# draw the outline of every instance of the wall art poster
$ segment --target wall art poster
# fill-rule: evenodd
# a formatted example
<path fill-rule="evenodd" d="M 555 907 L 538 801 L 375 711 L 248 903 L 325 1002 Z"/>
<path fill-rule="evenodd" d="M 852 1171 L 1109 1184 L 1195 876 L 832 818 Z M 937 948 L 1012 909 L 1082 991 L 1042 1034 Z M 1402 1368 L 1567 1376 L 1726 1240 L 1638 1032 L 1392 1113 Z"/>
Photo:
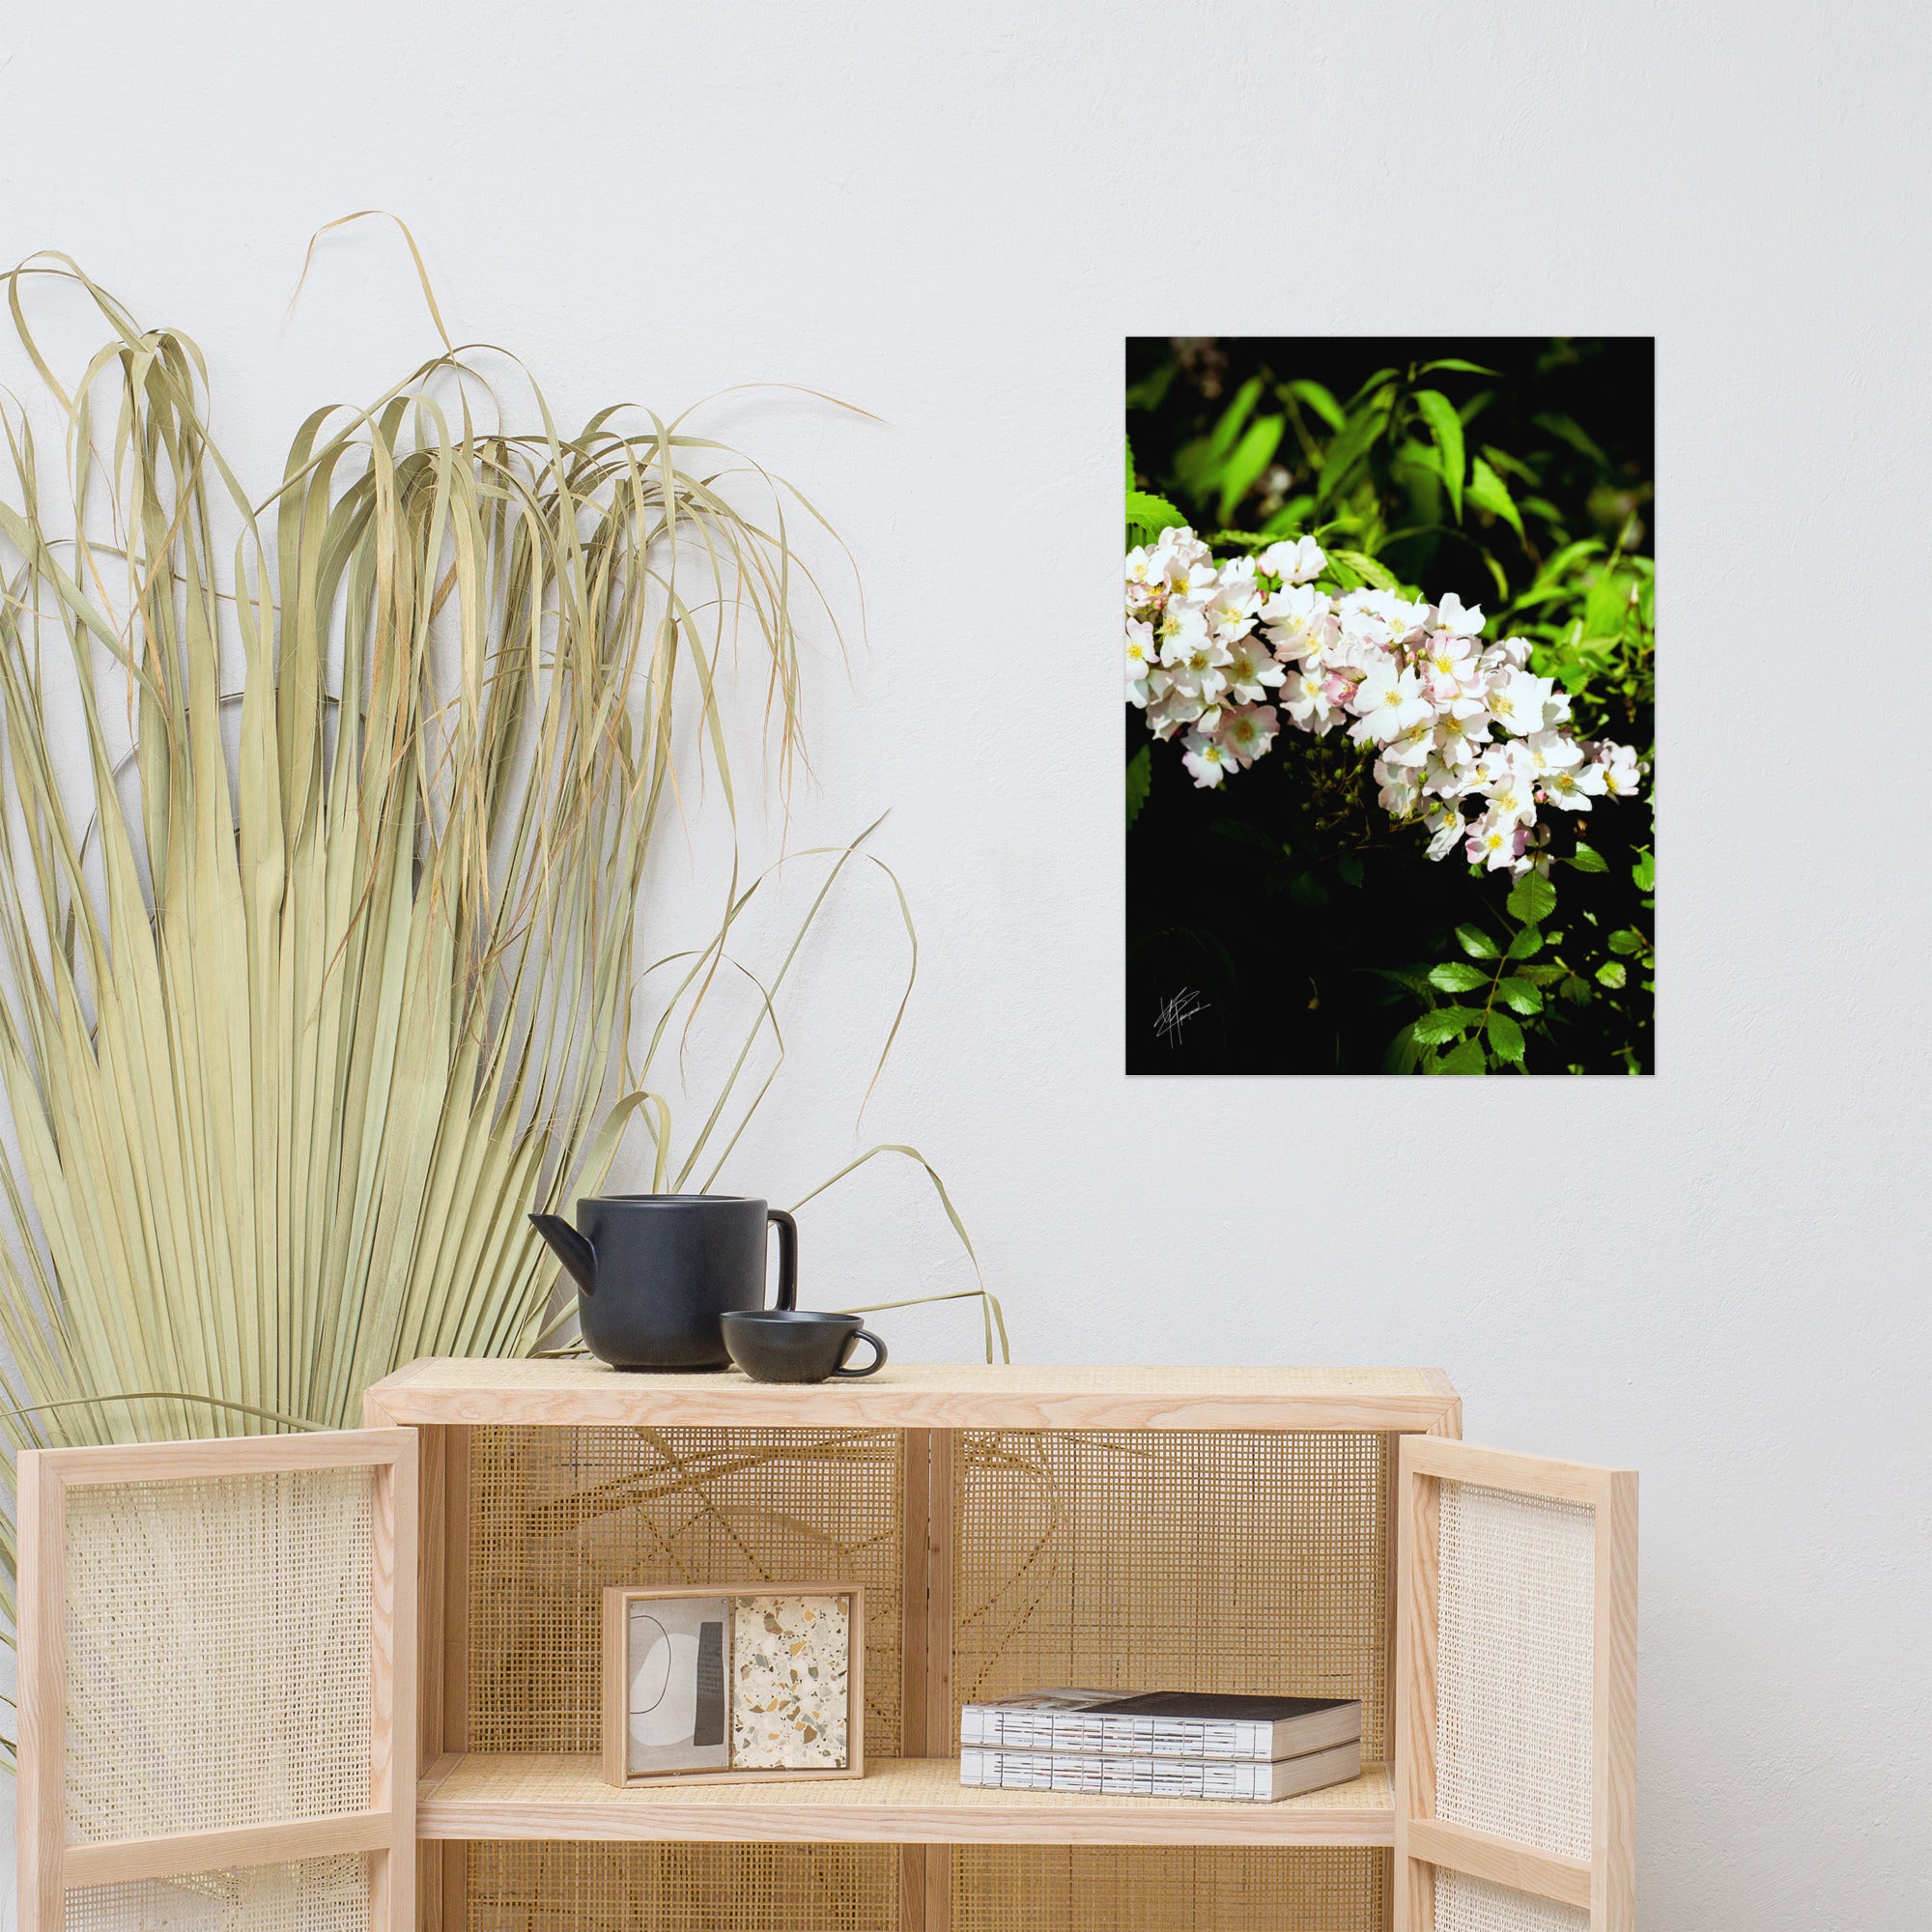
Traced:
<path fill-rule="evenodd" d="M 859 1585 L 836 1584 L 714 1591 L 705 1586 L 607 1586 L 603 1592 L 602 1771 L 618 1787 L 651 1777 L 724 1775 L 742 1779 L 863 1776 L 864 1771 L 864 1605 Z"/>
<path fill-rule="evenodd" d="M 1654 1070 L 1655 781 L 1654 344 L 1650 338 L 1129 338 L 1126 347 L 1125 689 L 1126 1069 L 1130 1074 L 1647 1074 Z"/>
<path fill-rule="evenodd" d="M 629 1604 L 628 1771 L 637 1774 L 724 1769 L 730 1761 L 725 1658 L 731 1615 L 730 1599 L 720 1597 L 669 1597 Z"/>

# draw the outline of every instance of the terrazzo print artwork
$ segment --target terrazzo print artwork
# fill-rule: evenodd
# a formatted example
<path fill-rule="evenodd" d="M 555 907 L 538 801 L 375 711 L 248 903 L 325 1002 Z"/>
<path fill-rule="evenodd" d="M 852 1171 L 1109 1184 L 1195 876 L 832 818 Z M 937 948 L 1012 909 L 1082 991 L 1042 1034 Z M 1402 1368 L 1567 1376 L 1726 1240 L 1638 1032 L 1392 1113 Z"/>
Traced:
<path fill-rule="evenodd" d="M 839 1770 L 846 1766 L 850 1638 L 848 1599 L 839 1596 L 774 1596 L 740 1597 L 733 1615 L 732 1767 Z"/>

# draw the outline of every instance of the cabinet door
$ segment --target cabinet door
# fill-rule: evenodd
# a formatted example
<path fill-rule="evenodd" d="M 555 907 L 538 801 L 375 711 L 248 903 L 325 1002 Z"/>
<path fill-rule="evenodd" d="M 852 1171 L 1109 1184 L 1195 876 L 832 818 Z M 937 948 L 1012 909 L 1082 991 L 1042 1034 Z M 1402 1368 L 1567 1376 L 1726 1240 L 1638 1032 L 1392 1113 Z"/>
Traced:
<path fill-rule="evenodd" d="M 1401 1443 L 1397 1684 L 1395 1922 L 1398 1932 L 1631 1932 L 1634 1927 L 1634 1795 L 1636 1576 L 1636 1474 L 1528 1457 L 1409 1435 Z"/>
<path fill-rule="evenodd" d="M 414 1921 L 416 1437 L 407 1428 L 25 1452 L 19 1458 L 19 1926 L 25 1932 L 405 1932 Z"/>

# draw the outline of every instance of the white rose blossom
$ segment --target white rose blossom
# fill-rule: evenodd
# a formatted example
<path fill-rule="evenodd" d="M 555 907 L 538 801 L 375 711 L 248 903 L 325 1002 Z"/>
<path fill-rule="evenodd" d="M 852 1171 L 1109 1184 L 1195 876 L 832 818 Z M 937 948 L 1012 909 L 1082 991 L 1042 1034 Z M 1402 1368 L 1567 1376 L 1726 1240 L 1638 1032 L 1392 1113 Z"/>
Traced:
<path fill-rule="evenodd" d="M 1575 736 L 1569 697 L 1555 682 L 1529 672 L 1530 642 L 1518 637 L 1484 643 L 1485 614 L 1451 592 L 1433 605 L 1376 588 L 1328 593 L 1315 586 L 1328 560 L 1311 536 L 1281 540 L 1254 556 L 1217 561 L 1191 529 L 1176 526 L 1125 558 L 1126 702 L 1144 710 L 1151 733 L 1161 741 L 1184 732 L 1183 763 L 1198 786 L 1216 787 L 1270 751 L 1284 724 L 1318 738 L 1344 724 L 1354 743 L 1373 749 L 1379 802 L 1398 821 L 1421 820 L 1432 859 L 1442 860 L 1461 846 L 1467 862 L 1519 874 L 1549 866 L 1548 827 L 1538 823 L 1537 810 L 1587 812 L 1597 800 L 1635 797 L 1646 772 L 1634 747 Z"/>
<path fill-rule="evenodd" d="M 1236 768 L 1236 754 L 1217 736 L 1206 735 L 1197 730 L 1190 733 L 1185 743 L 1183 763 L 1194 777 L 1198 787 L 1217 787 L 1230 771 Z"/>
<path fill-rule="evenodd" d="M 1286 679 L 1287 671 L 1254 636 L 1246 635 L 1228 645 L 1229 661 L 1226 670 L 1229 688 L 1236 699 L 1252 704 L 1264 703 L 1268 688 L 1280 687 Z"/>
<path fill-rule="evenodd" d="M 1126 697 L 1128 702 L 1145 711 L 1149 700 L 1148 679 L 1158 665 L 1158 656 L 1151 624 L 1129 617 L 1126 623 Z"/>
<path fill-rule="evenodd" d="M 1279 727 L 1276 709 L 1264 703 L 1230 710 L 1220 727 L 1219 738 L 1244 768 L 1270 750 Z"/>
<path fill-rule="evenodd" d="M 1304 536 L 1296 540 L 1279 542 L 1265 550 L 1257 561 L 1258 570 L 1278 578 L 1286 585 L 1301 584 L 1318 577 L 1325 566 L 1325 556 L 1312 537 Z"/>

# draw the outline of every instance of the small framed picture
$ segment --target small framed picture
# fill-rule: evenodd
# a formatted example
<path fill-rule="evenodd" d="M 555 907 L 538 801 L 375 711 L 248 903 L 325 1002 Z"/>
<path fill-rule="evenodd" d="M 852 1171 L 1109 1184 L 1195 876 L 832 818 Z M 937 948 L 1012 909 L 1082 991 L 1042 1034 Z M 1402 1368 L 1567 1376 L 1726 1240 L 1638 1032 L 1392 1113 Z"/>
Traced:
<path fill-rule="evenodd" d="M 720 1778 L 747 1781 L 863 1776 L 863 1590 L 854 1584 L 808 1584 L 777 1586 L 608 1587 L 604 1593 L 602 1729 L 604 1776 L 613 1785 Z"/>

